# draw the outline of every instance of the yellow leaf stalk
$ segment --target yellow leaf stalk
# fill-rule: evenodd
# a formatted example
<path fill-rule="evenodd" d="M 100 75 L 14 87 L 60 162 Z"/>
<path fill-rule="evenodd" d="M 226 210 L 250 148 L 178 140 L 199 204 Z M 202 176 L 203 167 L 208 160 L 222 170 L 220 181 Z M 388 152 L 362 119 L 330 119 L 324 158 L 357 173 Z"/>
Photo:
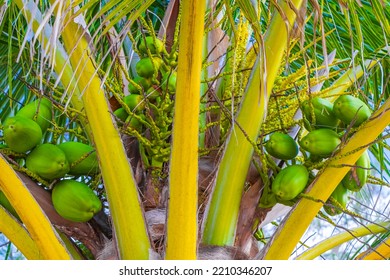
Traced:
<path fill-rule="evenodd" d="M 10 202 L 26 227 L 33 241 L 40 252 L 39 258 L 51 260 L 61 260 L 70 259 L 71 256 L 50 222 L 32 195 L 12 168 L 0 154 L 0 169 L 2 173 L 0 177 L 0 189 Z M 7 236 L 11 239 L 13 236 Z"/>
<path fill-rule="evenodd" d="M 381 233 L 389 230 L 390 222 L 383 222 L 385 223 L 372 224 L 361 226 L 333 236 L 326 239 L 307 250 L 303 253 L 298 256 L 295 260 L 311 260 L 332 249 L 337 247 L 344 243 L 356 238 L 362 237 L 368 235 Z M 389 248 L 389 243 L 386 243 L 387 247 Z"/>
<path fill-rule="evenodd" d="M 31 238 L 29 234 L 25 228 L 11 215 L 0 205 L 0 230 L 21 252 L 27 259 L 33 260 L 37 260 L 41 259 L 40 253 L 35 243 Z"/>
<path fill-rule="evenodd" d="M 64 233 L 59 230 L 57 230 L 58 235 L 60 236 L 68 251 L 72 257 L 73 260 L 84 260 L 86 259 L 79 248 L 78 248 L 76 244 L 71 241 L 71 237 L 69 237 Z"/>
<path fill-rule="evenodd" d="M 231 132 L 221 160 L 219 170 L 217 176 L 216 181 L 206 215 L 202 239 L 204 243 L 216 245 L 232 245 L 234 241 L 235 232 L 241 198 L 247 173 L 253 153 L 253 145 L 256 141 L 262 124 L 264 120 L 268 101 L 273 85 L 276 76 L 286 48 L 288 39 L 286 25 L 280 14 L 276 13 L 273 18 L 271 25 L 264 39 L 265 43 L 264 47 L 265 55 L 261 57 L 258 57 L 253 70 L 236 119 L 237 124 L 233 125 L 234 129 Z M 296 16 L 295 12 L 283 3 L 281 6 L 289 23 L 289 28 L 291 28 Z M 296 8 L 300 7 L 302 1 L 297 0 L 295 1 L 290 1 Z M 266 64 L 265 71 L 262 71 L 262 64 Z"/>
<path fill-rule="evenodd" d="M 364 253 L 357 257 L 359 258 L 356 259 L 367 260 L 380 260 L 389 259 L 390 257 L 390 238 L 388 238 L 382 242 L 375 248 L 371 248 Z"/>
<path fill-rule="evenodd" d="M 344 145 L 327 165 L 318 175 L 315 181 L 308 188 L 307 195 L 321 201 L 325 202 L 345 175 L 350 170 L 350 166 L 353 165 L 370 144 L 375 140 L 390 123 L 390 99 L 388 99 L 379 110 L 376 111 L 371 117 Z M 271 240 L 263 250 L 261 258 L 273 260 L 278 259 L 288 259 L 294 248 L 316 215 L 323 205 L 322 203 L 307 199 L 301 199 L 290 212 L 281 224 Z"/>
<path fill-rule="evenodd" d="M 92 139 L 98 155 L 105 188 L 110 207 L 110 211 L 117 241 L 118 248 L 121 259 L 148 259 L 149 255 L 150 243 L 146 227 L 138 193 L 132 170 L 127 158 L 125 150 L 119 133 L 114 124 L 102 86 L 102 82 L 97 75 L 95 67 L 90 57 L 88 43 L 86 39 L 83 35 L 83 28 L 75 23 L 70 19 L 66 24 L 62 33 L 65 49 L 68 51 L 71 63 L 78 79 L 77 81 L 82 100 L 85 106 L 85 111 L 92 133 Z"/>
<path fill-rule="evenodd" d="M 172 150 L 170 166 L 169 183 L 169 197 L 167 228 L 166 259 L 196 259 L 197 237 L 197 200 L 198 148 L 199 118 L 200 99 L 199 97 L 201 76 L 202 46 L 204 27 L 205 1 L 191 0 L 181 1 L 183 14 L 182 14 L 180 34 L 177 79 L 177 86 L 175 98 L 175 108 L 173 124 Z"/>

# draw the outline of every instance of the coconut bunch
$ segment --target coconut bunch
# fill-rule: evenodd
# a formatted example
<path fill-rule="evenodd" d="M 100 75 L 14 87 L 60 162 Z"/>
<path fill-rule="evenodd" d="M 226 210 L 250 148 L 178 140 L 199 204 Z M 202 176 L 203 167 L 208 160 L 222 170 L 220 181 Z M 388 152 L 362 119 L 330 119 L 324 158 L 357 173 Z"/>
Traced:
<path fill-rule="evenodd" d="M 303 114 L 302 122 L 307 130 L 306 134 L 296 141 L 288 134 L 278 131 L 271 134 L 265 144 L 265 150 L 270 157 L 286 161 L 287 165 L 277 172 L 268 191 L 263 193 L 260 203 L 261 208 L 269 208 L 279 203 L 291 206 L 295 203 L 299 196 L 313 180 L 315 176 L 311 167 L 315 164 L 319 164 L 334 154 L 342 142 L 342 138 L 348 129 L 360 127 L 371 115 L 371 111 L 363 101 L 351 95 L 340 95 L 333 103 L 324 98 L 316 97 L 304 102 L 301 107 Z M 341 213 L 348 203 L 348 192 L 359 192 L 366 183 L 369 174 L 370 160 L 367 150 L 365 151 L 334 191 L 324 206 L 326 213 L 333 216 Z M 303 155 L 297 160 L 300 151 Z"/>
<path fill-rule="evenodd" d="M 84 222 L 88 221 L 97 213 L 102 209 L 102 203 L 90 186 L 75 179 L 77 177 L 95 175 L 99 173 L 98 159 L 95 151 L 93 147 L 87 144 L 80 142 L 71 141 L 55 144 L 49 142 L 45 142 L 45 134 L 52 124 L 53 108 L 51 101 L 46 98 L 42 98 L 33 101 L 25 105 L 13 116 L 7 118 L 3 125 L 3 136 L 6 148 L 20 155 L 24 160 L 24 166 L 33 177 L 48 181 L 51 185 L 51 192 L 52 202 L 59 215 L 68 220 L 76 222 Z M 3 205 L 8 204 L 4 196 L 0 203 Z M 9 209 L 13 208 L 7 205 Z"/>

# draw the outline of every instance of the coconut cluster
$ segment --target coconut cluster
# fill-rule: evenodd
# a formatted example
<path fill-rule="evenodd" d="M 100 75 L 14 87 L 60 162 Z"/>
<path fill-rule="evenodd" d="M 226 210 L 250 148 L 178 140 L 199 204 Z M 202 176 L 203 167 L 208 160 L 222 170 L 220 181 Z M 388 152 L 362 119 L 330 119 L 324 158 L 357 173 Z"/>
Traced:
<path fill-rule="evenodd" d="M 29 103 L 21 108 L 14 116 L 8 117 L 3 124 L 3 136 L 6 148 L 12 151 L 23 155 L 25 167 L 32 174 L 34 178 L 39 178 L 54 184 L 51 191 L 53 205 L 57 212 L 63 217 L 72 221 L 85 222 L 91 219 L 95 214 L 101 210 L 102 204 L 100 200 L 93 190 L 86 184 L 76 180 L 76 177 L 95 175 L 99 173 L 99 167 L 97 155 L 93 147 L 85 143 L 72 141 L 56 144 L 45 142 L 45 134 L 52 123 L 53 111 L 52 103 L 47 98 L 42 98 Z"/>
<path fill-rule="evenodd" d="M 287 166 L 278 172 L 274 178 L 270 188 L 264 191 L 260 206 L 264 208 L 268 208 L 278 203 L 282 203 L 290 206 L 294 204 L 300 193 L 304 192 L 309 183 L 314 179 L 315 175 L 308 170 L 309 163 L 319 162 L 333 155 L 337 150 L 341 142 L 341 138 L 346 128 L 356 128 L 363 124 L 371 115 L 371 111 L 367 105 L 359 99 L 351 95 L 340 95 L 333 103 L 323 98 L 317 97 L 306 101 L 302 104 L 303 120 L 304 125 L 309 132 L 297 141 L 296 141 L 288 134 L 280 132 L 275 132 L 269 136 L 268 140 L 265 144 L 266 151 L 270 156 L 282 160 L 287 161 Z M 369 174 L 370 164 L 370 158 L 366 150 L 336 188 L 324 206 L 324 210 L 330 215 L 336 215 L 342 212 L 340 209 L 345 209 L 348 201 L 348 191 L 359 192 L 366 183 Z M 300 164 L 295 160 L 301 150 L 304 155 L 305 160 Z"/>

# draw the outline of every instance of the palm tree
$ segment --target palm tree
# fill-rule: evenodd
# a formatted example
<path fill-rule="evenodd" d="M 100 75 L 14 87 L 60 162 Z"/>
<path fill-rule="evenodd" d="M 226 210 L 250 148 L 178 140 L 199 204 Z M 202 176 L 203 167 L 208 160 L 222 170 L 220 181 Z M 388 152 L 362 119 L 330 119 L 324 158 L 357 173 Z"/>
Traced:
<path fill-rule="evenodd" d="M 350 254 L 337 254 L 334 258 L 357 259 L 389 258 L 388 242 L 389 216 L 386 212 L 388 179 L 389 69 L 390 5 L 383 1 L 245 1 L 45 1 L 15 0 L 1 5 L 1 76 L 0 119 L 3 126 L 0 185 L 0 231 L 29 259 L 151 259 L 219 259 L 228 258 L 251 259 L 313 259 L 343 244 L 350 246 Z M 99 172 L 72 174 L 70 169 L 56 178 L 44 176 L 26 163 L 36 146 L 21 152 L 14 149 L 5 132 L 9 126 L 6 122 L 34 100 L 39 108 L 50 107 L 49 124 L 39 144 L 48 143 L 57 145 L 68 142 L 80 142 L 93 148 L 69 165 L 71 169 L 94 154 L 99 165 Z M 59 211 L 60 206 L 69 209 L 71 204 L 92 205 L 86 197 L 72 198 L 68 192 L 64 199 L 54 200 L 54 191 L 65 179 L 85 183 L 98 199 L 101 207 L 81 209 L 70 218 Z M 341 230 L 340 234 L 330 233 L 317 244 L 310 244 L 304 235 L 308 228 L 319 223 Z M 288 159 L 274 151 L 288 147 L 271 147 L 271 136 L 278 134 L 289 140 Z M 335 124 L 326 124 L 326 136 L 319 118 L 329 113 L 334 115 Z M 331 107 L 316 114 L 316 100 L 323 100 Z M 344 190 L 340 197 L 336 193 L 350 184 L 356 187 L 354 191 Z M 38 109 L 31 117 L 36 122 L 43 109 Z M 92 212 L 94 217 L 85 221 L 79 218 Z M 299 171 L 285 171 L 294 165 Z M 337 113 L 336 106 L 347 106 Z M 312 148 L 312 141 L 323 143 Z M 370 159 L 361 162 L 367 152 Z M 359 106 L 357 114 L 351 105 Z M 324 147 L 331 150 L 320 154 Z"/>

